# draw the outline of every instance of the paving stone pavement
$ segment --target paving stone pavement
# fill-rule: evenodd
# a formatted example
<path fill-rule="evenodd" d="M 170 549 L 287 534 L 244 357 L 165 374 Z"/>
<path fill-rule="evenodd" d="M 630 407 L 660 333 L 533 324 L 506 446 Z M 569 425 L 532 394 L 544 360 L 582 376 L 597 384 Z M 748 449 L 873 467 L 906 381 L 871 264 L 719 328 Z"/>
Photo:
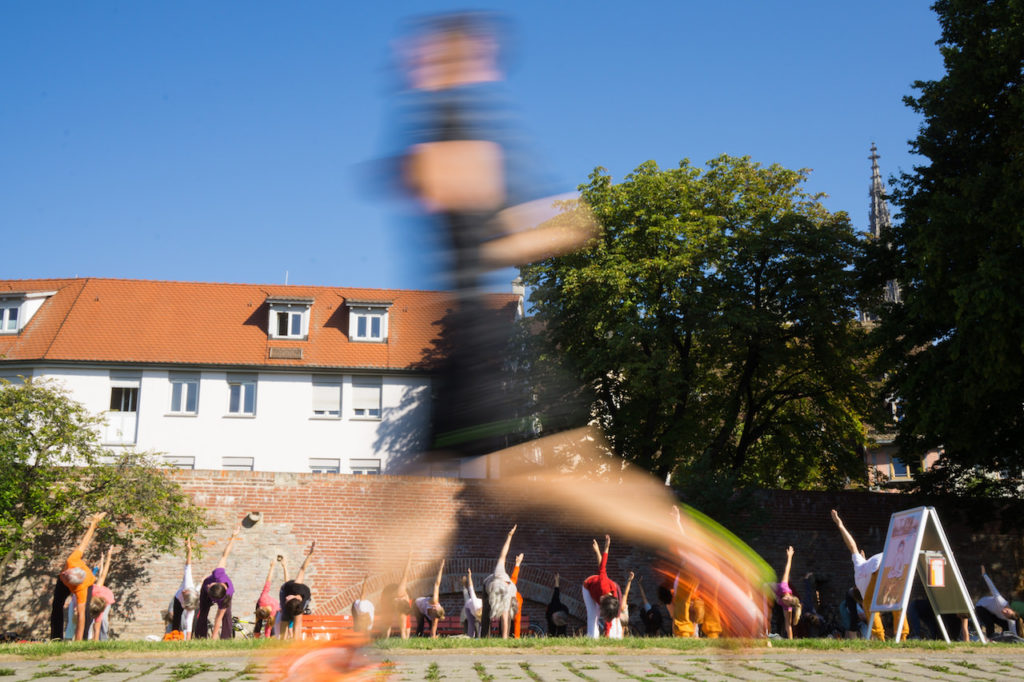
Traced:
<path fill-rule="evenodd" d="M 665 651 L 564 651 L 560 652 L 514 651 L 387 651 L 374 654 L 383 664 L 371 678 L 383 682 L 430 681 L 441 682 L 521 680 L 525 682 L 629 681 L 696 680 L 803 680 L 814 679 L 844 681 L 871 680 L 1024 680 L 1024 647 L 989 649 L 890 651 L 846 651 L 766 650 L 677 652 Z M 272 679 L 266 658 L 204 654 L 188 660 L 172 657 L 124 656 L 108 659 L 57 659 L 45 661 L 0 661 L 0 680 L 94 680 L 98 682 L 137 680 L 192 680 L 196 682 L 225 682 Z"/>

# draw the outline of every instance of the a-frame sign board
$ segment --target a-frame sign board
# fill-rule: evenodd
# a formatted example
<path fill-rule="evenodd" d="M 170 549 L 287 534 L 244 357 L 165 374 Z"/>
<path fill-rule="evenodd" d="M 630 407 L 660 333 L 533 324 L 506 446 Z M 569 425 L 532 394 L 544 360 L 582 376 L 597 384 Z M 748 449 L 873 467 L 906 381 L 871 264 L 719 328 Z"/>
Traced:
<path fill-rule="evenodd" d="M 915 567 L 945 640 L 950 641 L 940 614 L 968 614 L 983 643 L 985 639 L 964 582 L 934 508 L 930 507 L 919 507 L 894 513 L 891 517 L 871 608 L 872 612 L 901 611 L 895 632 L 902 632 L 913 584 L 911 572 Z"/>

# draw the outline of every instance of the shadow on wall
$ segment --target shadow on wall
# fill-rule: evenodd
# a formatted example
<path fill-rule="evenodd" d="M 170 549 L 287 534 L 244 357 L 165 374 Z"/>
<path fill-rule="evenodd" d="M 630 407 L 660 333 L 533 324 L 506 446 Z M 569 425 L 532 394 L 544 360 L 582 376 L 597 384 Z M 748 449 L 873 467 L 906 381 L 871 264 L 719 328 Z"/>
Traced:
<path fill-rule="evenodd" d="M 9 606 L 0 611 L 0 630 L 5 633 L 11 632 L 25 638 L 49 636 L 52 597 L 58 574 L 64 567 L 64 562 L 80 538 L 81 530 L 76 528 L 74 534 L 68 533 L 43 536 L 33 545 L 27 554 L 29 558 L 15 563 L 0 584 L 0 602 Z M 158 553 L 132 549 L 115 550 L 106 584 L 113 591 L 116 601 L 110 613 L 111 628 L 110 638 L 117 638 L 118 634 L 114 628 L 115 621 L 133 621 L 142 605 L 139 598 L 140 588 L 151 581 L 148 566 Z M 95 540 L 85 554 L 85 562 L 91 566 L 98 566 L 107 545 Z M 23 595 L 31 595 L 27 600 Z"/>

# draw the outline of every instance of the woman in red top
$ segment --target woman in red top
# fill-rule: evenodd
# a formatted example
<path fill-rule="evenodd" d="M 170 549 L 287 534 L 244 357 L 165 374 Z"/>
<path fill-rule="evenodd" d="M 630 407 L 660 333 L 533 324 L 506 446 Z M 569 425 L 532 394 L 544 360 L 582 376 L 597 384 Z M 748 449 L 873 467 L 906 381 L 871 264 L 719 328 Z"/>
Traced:
<path fill-rule="evenodd" d="M 607 562 L 610 545 L 610 535 L 606 534 L 604 551 L 600 555 L 598 574 L 588 577 L 583 584 L 583 596 L 587 611 L 587 628 L 589 637 L 598 638 L 601 633 L 600 623 L 603 619 L 605 625 L 605 636 L 610 632 L 611 623 L 620 616 L 621 590 L 618 584 L 608 578 L 607 571 Z M 596 554 L 598 551 L 598 546 L 595 539 L 593 546 Z"/>

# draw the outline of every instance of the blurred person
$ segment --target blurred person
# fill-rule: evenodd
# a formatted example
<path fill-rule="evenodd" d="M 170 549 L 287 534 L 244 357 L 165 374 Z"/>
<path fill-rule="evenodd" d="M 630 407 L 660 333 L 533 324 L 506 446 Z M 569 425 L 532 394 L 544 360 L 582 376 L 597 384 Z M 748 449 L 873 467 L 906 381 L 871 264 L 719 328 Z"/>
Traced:
<path fill-rule="evenodd" d="M 554 585 L 552 595 L 546 609 L 547 631 L 547 636 L 552 637 L 564 637 L 568 635 L 567 629 L 569 618 L 569 614 L 567 609 L 560 599 L 560 574 L 556 572 L 554 578 Z"/>
<path fill-rule="evenodd" d="M 241 521 L 239 521 L 228 541 L 216 567 L 202 583 L 200 589 L 199 606 L 193 626 L 193 638 L 231 639 L 234 635 L 231 608 L 234 586 L 226 571 L 227 561 L 241 531 Z M 213 606 L 217 606 L 217 612 L 211 633 L 209 613 Z"/>
<path fill-rule="evenodd" d="M 366 587 L 369 576 L 367 574 L 364 578 L 361 584 L 359 597 L 353 603 L 351 607 L 351 614 L 354 632 L 369 634 L 373 628 L 374 622 L 374 607 L 373 603 L 366 599 Z"/>
<path fill-rule="evenodd" d="M 399 584 L 389 585 L 382 589 L 381 602 L 386 611 L 385 618 L 387 626 L 383 636 L 388 639 L 396 625 L 401 639 L 408 639 L 411 631 L 410 616 L 412 612 L 412 602 L 407 590 L 407 585 L 412 563 L 412 552 L 410 549 Z"/>
<path fill-rule="evenodd" d="M 84 552 L 89 548 L 98 525 L 106 516 L 106 512 L 100 512 L 91 516 L 88 528 L 71 554 L 67 557 L 64 570 L 60 573 L 53 592 L 51 614 L 51 639 L 58 640 L 63 639 L 64 629 L 64 605 L 69 596 L 73 596 L 76 600 L 74 615 L 75 626 L 72 640 L 81 641 L 84 637 L 87 607 L 96 578 L 83 559 Z"/>
<path fill-rule="evenodd" d="M 445 610 L 441 604 L 439 598 L 445 560 L 442 558 L 434 583 L 431 597 L 420 597 L 415 600 L 415 606 L 419 613 L 417 629 L 417 636 L 423 636 L 427 622 L 430 622 L 430 637 L 436 640 L 439 621 L 445 617 Z"/>
<path fill-rule="evenodd" d="M 867 559 L 864 552 L 859 549 L 851 534 L 845 527 L 836 510 L 831 510 L 831 516 L 845 543 L 850 552 L 854 567 L 855 583 L 863 598 L 862 606 L 871 629 L 870 638 L 885 642 L 885 632 L 879 612 L 871 613 L 871 605 L 874 595 L 882 556 L 881 552 Z M 898 635 L 894 635 L 899 642 L 906 639 L 909 633 L 909 623 L 904 619 L 902 631 Z M 900 618 L 900 613 L 893 612 L 894 629 Z"/>
<path fill-rule="evenodd" d="M 455 299 L 445 330 L 446 355 L 443 366 L 436 374 L 431 457 L 436 458 L 485 455 L 509 445 L 509 437 L 520 429 L 502 385 L 501 362 L 511 329 L 506 322 L 496 322 L 481 295 L 485 274 L 494 269 L 523 264 L 578 247 L 592 234 L 592 222 L 579 229 L 560 224 L 537 227 L 536 212 L 526 205 L 552 194 L 532 155 L 525 149 L 504 87 L 500 61 L 501 43 L 496 16 L 484 13 L 461 12 L 421 19 L 399 52 L 408 86 L 398 97 L 401 183 L 442 229 L 449 258 L 450 285 Z"/>
<path fill-rule="evenodd" d="M 291 638 L 297 640 L 302 640 L 302 625 L 303 617 L 309 606 L 311 598 L 310 588 L 303 581 L 310 560 L 315 550 L 316 541 L 313 541 L 294 580 L 290 580 L 288 576 L 288 567 L 286 557 L 282 556 L 282 563 L 284 582 L 279 591 L 279 602 L 280 606 L 279 617 L 279 635 L 281 639 Z"/>

